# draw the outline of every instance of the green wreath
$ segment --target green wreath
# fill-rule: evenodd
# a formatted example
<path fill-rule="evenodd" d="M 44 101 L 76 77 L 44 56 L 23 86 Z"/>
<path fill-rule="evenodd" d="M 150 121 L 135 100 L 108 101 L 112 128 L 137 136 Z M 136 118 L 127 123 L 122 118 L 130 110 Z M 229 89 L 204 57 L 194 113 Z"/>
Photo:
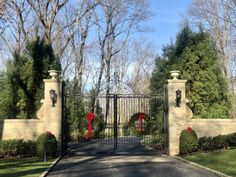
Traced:
<path fill-rule="evenodd" d="M 137 135 L 135 136 L 145 135 L 147 133 L 146 129 L 147 127 L 146 128 L 147 124 L 147 120 L 149 119 L 149 117 L 145 112 L 144 115 L 144 121 L 145 121 L 143 125 L 143 131 L 140 131 L 139 126 L 139 117 L 141 112 L 139 112 L 134 114 L 133 114 L 130 119 L 127 126 L 128 126 L 128 132 L 125 134 L 132 135 Z"/>

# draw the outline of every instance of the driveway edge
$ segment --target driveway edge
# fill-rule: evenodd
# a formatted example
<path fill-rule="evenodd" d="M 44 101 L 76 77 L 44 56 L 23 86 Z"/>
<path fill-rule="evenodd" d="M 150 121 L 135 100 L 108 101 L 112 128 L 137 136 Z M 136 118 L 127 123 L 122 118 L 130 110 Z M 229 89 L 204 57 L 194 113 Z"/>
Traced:
<path fill-rule="evenodd" d="M 60 156 L 52 162 L 53 163 L 48 166 L 50 167 L 46 167 L 48 168 L 38 177 L 46 177 L 47 175 L 55 165 L 59 162 L 62 157 L 63 156 Z"/>
<path fill-rule="evenodd" d="M 231 177 L 233 176 L 229 176 L 225 174 L 215 170 L 209 168 L 198 164 L 187 160 L 177 156 L 169 156 L 172 157 L 178 160 L 190 165 L 201 169 L 207 171 L 220 177 Z"/>

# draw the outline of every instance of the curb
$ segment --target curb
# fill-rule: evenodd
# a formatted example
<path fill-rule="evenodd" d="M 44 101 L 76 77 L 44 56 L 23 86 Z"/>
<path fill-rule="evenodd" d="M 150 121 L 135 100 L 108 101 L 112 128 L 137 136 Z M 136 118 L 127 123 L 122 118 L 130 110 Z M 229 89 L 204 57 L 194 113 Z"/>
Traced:
<path fill-rule="evenodd" d="M 160 151 L 154 148 L 149 146 L 150 145 L 146 145 L 142 143 L 139 143 L 144 146 L 146 146 L 144 147 L 150 150 L 153 150 L 157 152 L 161 152 L 162 156 L 168 156 L 166 150 Z"/>
<path fill-rule="evenodd" d="M 59 162 L 62 157 L 60 156 L 54 161 L 53 161 L 51 165 L 50 164 L 48 168 L 47 166 L 47 169 L 38 177 L 46 177 L 47 175 L 55 165 Z"/>
<path fill-rule="evenodd" d="M 190 165 L 194 167 L 196 167 L 203 170 L 207 171 L 220 177 L 231 177 L 233 176 L 229 176 L 218 171 L 210 169 L 210 168 L 203 166 L 193 162 L 187 160 L 177 156 L 169 156 L 172 157 L 178 160 Z"/>

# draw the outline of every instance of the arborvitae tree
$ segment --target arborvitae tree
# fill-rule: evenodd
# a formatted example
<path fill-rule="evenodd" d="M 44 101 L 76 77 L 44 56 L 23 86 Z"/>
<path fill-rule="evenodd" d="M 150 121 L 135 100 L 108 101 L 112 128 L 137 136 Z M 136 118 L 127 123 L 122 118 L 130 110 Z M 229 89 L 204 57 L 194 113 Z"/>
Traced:
<path fill-rule="evenodd" d="M 15 53 L 12 60 L 8 63 L 7 72 L 7 80 L 9 88 L 7 88 L 12 93 L 7 96 L 9 100 L 7 107 L 9 107 L 9 111 L 6 118 L 35 118 L 36 111 L 40 104 L 40 99 L 44 98 L 43 97 L 43 79 L 48 77 L 48 70 L 52 69 L 53 66 L 57 65 L 56 69 L 60 68 L 60 65 L 55 58 L 53 52 L 51 45 L 46 43 L 44 39 L 37 38 L 27 43 L 25 51 L 21 54 Z"/>
<path fill-rule="evenodd" d="M 152 74 L 150 88 L 151 93 L 156 94 L 162 94 L 164 90 L 163 91 L 163 87 L 166 82 L 166 79 L 170 78 L 170 73 L 168 73 L 172 70 L 176 70 L 177 67 L 178 69 L 178 64 L 180 57 L 187 46 L 192 44 L 193 42 L 193 38 L 192 40 L 193 33 L 188 25 L 187 25 L 177 34 L 176 38 L 176 42 L 173 44 L 172 42 L 163 47 L 163 52 L 162 56 L 158 56 L 156 59 L 156 66 Z"/>
<path fill-rule="evenodd" d="M 178 57 L 180 57 L 184 51 L 187 46 L 190 46 L 195 42 L 192 37 L 193 37 L 194 34 L 188 25 L 184 26 L 180 33 L 179 32 L 176 38 L 176 41 L 174 53 L 175 57 L 177 57 L 177 59 L 179 59 Z M 174 63 L 176 63 L 175 60 Z"/>
<path fill-rule="evenodd" d="M 32 91 L 34 91 L 35 95 L 35 104 L 37 109 L 40 104 L 40 100 L 43 98 L 43 92 L 44 88 L 43 79 L 48 78 L 49 78 L 48 70 L 52 69 L 61 71 L 61 67 L 58 59 L 55 57 L 53 49 L 51 45 L 52 44 L 47 43 L 45 39 L 40 39 L 40 37 L 36 37 L 36 39 L 30 42 L 26 45 L 26 54 L 29 58 L 32 63 L 32 74 L 33 84 Z"/>
<path fill-rule="evenodd" d="M 7 70 L 7 76 L 10 83 L 9 86 L 9 90 L 11 90 L 12 95 L 10 95 L 10 99 L 12 104 L 11 107 L 13 108 L 11 117 L 9 118 L 29 118 L 33 115 L 33 111 L 35 111 L 35 99 L 33 89 L 32 67 L 32 63 L 29 59 L 28 57 L 15 53 L 11 62 L 9 62 Z"/>
<path fill-rule="evenodd" d="M 0 119 L 3 119 L 10 116 L 12 116 L 8 114 L 12 112 L 12 110 L 11 105 L 13 105 L 13 103 L 11 103 L 10 96 L 10 95 L 15 93 L 11 93 L 10 89 L 9 91 L 9 82 L 6 77 L 6 73 L 2 71 L 1 70 L 0 79 L 0 99 L 1 97 L 0 102 Z"/>
<path fill-rule="evenodd" d="M 181 77 L 187 80 L 187 96 L 190 101 L 189 105 L 195 115 L 197 115 L 202 118 L 225 118 L 229 117 L 230 103 L 229 98 L 227 94 L 227 86 L 226 81 L 223 77 L 223 73 L 220 67 L 215 43 L 213 42 L 208 34 L 203 32 L 198 32 L 192 38 L 197 42 L 187 47 L 186 47 L 180 58 L 179 68 L 182 73 Z"/>
<path fill-rule="evenodd" d="M 164 47 L 163 53 L 163 57 L 158 57 L 156 61 L 156 67 L 152 75 L 150 88 L 152 93 L 157 94 L 163 92 L 163 86 L 165 82 L 170 76 L 169 71 L 174 70 L 181 70 L 181 78 L 188 80 L 186 89 L 187 93 L 187 97 L 190 101 L 189 107 L 193 110 L 194 114 L 202 118 L 224 118 L 229 116 L 230 104 L 229 98 L 227 92 L 227 88 L 226 83 L 221 70 L 219 66 L 219 60 L 214 42 L 210 37 L 208 33 L 204 32 L 201 30 L 198 32 L 194 32 L 186 25 L 177 36 L 175 44 L 167 45 L 169 46 Z"/>

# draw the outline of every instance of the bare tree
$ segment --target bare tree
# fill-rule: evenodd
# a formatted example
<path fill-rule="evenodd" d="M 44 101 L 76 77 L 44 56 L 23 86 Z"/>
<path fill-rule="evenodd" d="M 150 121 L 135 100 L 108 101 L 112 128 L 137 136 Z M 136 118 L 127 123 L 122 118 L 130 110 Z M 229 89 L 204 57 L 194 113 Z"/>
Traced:
<path fill-rule="evenodd" d="M 12 55 L 15 51 L 16 52 L 20 53 L 24 47 L 26 42 L 28 38 L 32 33 L 31 27 L 34 25 L 34 20 L 29 16 L 33 15 L 31 13 L 31 9 L 27 3 L 26 0 L 19 1 L 13 0 L 8 0 L 10 1 L 6 1 L 5 8 L 5 12 L 1 19 L 1 31 L 0 36 L 4 44 Z"/>
<path fill-rule="evenodd" d="M 80 18 L 80 23 L 78 23 L 79 30 L 78 33 L 79 33 L 78 38 L 79 43 L 80 44 L 76 43 L 76 36 L 73 36 L 71 42 L 71 46 L 75 56 L 75 73 L 77 80 L 76 84 L 75 84 L 77 88 L 79 93 L 83 92 L 82 91 L 82 82 L 84 57 L 85 53 L 86 44 L 86 40 L 89 32 L 91 19 L 94 11 L 97 4 L 96 2 L 87 2 L 83 1 L 85 2 L 81 4 L 81 7 L 78 13 L 77 19 L 78 18 Z"/>
<path fill-rule="evenodd" d="M 34 11 L 43 28 L 44 28 L 44 32 L 46 40 L 51 44 L 53 39 L 53 27 L 55 23 L 57 15 L 58 15 L 61 9 L 65 6 L 68 1 L 69 0 L 61 0 L 63 1 L 57 0 L 27 0 L 27 1 L 30 5 Z"/>
<path fill-rule="evenodd" d="M 95 15 L 95 23 L 97 27 L 99 43 L 100 47 L 100 60 L 101 66 L 98 78 L 95 89 L 95 94 L 98 95 L 101 89 L 102 78 L 105 70 L 105 78 L 106 82 L 105 94 L 108 95 L 110 94 L 111 84 L 111 66 L 112 58 L 118 53 L 122 50 L 128 39 L 131 34 L 138 31 L 138 24 L 145 20 L 149 15 L 148 6 L 144 0 L 99 0 L 99 5 L 96 10 Z M 109 102 L 109 98 L 106 101 L 106 115 L 106 120 L 108 116 Z M 118 40 L 121 48 L 114 47 L 117 43 Z"/>
<path fill-rule="evenodd" d="M 67 17 L 65 16 L 69 15 L 67 13 L 63 13 L 63 11 L 66 7 L 67 3 L 68 5 L 69 0 L 27 0 L 27 1 L 31 7 L 34 12 L 35 16 L 38 26 L 39 33 L 43 34 L 47 42 L 53 46 L 55 54 L 57 59 L 62 60 L 63 53 L 64 53 L 72 37 L 72 36 L 76 33 L 77 29 L 77 27 L 73 25 L 76 24 L 76 20 L 77 20 L 75 15 L 71 15 L 69 22 Z M 69 26 L 71 29 L 73 26 L 73 30 L 68 30 Z"/>
<path fill-rule="evenodd" d="M 95 14 L 96 16 L 96 21 L 95 23 L 97 27 L 99 43 L 100 47 L 100 58 L 101 66 L 98 79 L 96 86 L 96 94 L 100 93 L 102 79 L 104 70 L 104 68 L 106 72 L 105 76 L 106 82 L 106 96 L 110 93 L 111 69 L 111 61 L 114 56 L 122 50 L 128 39 L 130 35 L 140 30 L 138 25 L 149 17 L 150 13 L 148 8 L 148 4 L 143 0 L 134 0 L 136 1 L 130 0 L 100 0 L 99 3 L 99 8 L 97 8 L 99 12 Z M 114 47 L 119 40 L 120 48 Z"/>
<path fill-rule="evenodd" d="M 111 62 L 112 73 L 116 74 L 116 79 L 115 76 L 115 74 L 113 77 L 113 83 L 111 83 L 113 87 L 113 91 L 115 92 L 115 86 L 117 87 L 116 90 L 118 94 L 123 94 L 125 87 L 125 79 L 128 74 L 128 70 L 131 63 L 132 62 L 129 54 L 133 52 L 130 46 L 131 44 L 128 42 L 127 42 L 122 50 L 123 51 L 118 53 L 114 56 L 113 60 L 112 64 Z M 116 84 L 118 85 L 115 85 L 115 78 L 117 83 Z M 118 48 L 119 48 L 119 44 L 117 43 Z M 122 43 L 121 44 L 122 46 Z"/>
<path fill-rule="evenodd" d="M 6 8 L 6 0 L 0 0 L 0 19 L 1 19 L 5 12 Z"/>
<path fill-rule="evenodd" d="M 64 67 L 63 73 L 66 73 L 65 69 L 68 69 L 70 64 L 74 63 L 76 80 L 76 87 L 78 87 L 79 92 L 81 92 L 82 84 L 82 77 L 84 53 L 86 41 L 89 30 L 90 21 L 94 10 L 98 2 L 91 0 L 84 0 L 76 2 L 67 0 L 38 0 L 34 1 L 30 0 L 27 0 L 36 14 L 38 21 L 40 25 L 43 30 L 42 32 L 49 43 L 51 43 L 54 49 L 55 53 L 57 57 L 62 63 L 66 64 Z M 71 62 L 72 59 L 75 62 Z"/>
<path fill-rule="evenodd" d="M 155 48 L 152 42 L 149 42 L 143 39 L 134 42 L 132 48 L 133 52 L 132 53 L 132 63 L 133 66 L 130 73 L 126 79 L 126 89 L 130 92 L 134 94 L 148 94 L 149 92 L 149 87 L 150 83 L 151 73 L 153 69 L 152 67 L 154 66 L 156 53 Z"/>
<path fill-rule="evenodd" d="M 229 42 L 231 26 L 229 19 L 231 18 L 231 10 L 228 6 L 231 0 L 194 0 L 190 8 L 189 9 L 189 16 L 190 14 L 192 18 L 191 20 L 199 25 L 203 26 L 212 36 L 215 40 L 217 44 L 219 53 L 220 55 L 220 62 L 225 76 L 228 77 L 229 73 L 228 66 L 229 68 L 229 54 L 227 51 L 229 44 Z"/>

